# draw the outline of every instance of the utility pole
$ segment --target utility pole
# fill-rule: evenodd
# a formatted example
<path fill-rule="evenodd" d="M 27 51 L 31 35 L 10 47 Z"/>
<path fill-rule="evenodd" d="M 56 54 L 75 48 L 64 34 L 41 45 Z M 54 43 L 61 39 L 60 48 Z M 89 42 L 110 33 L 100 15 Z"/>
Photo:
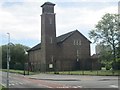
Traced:
<path fill-rule="evenodd" d="M 6 33 L 8 34 L 8 40 L 7 53 L 7 88 L 9 88 L 9 63 L 11 58 L 10 57 L 10 33 Z"/>

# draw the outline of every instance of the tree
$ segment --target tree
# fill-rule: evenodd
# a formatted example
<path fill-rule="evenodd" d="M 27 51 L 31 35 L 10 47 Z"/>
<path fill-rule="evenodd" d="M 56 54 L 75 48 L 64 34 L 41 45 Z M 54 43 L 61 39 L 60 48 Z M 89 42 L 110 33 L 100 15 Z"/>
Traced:
<path fill-rule="evenodd" d="M 117 48 L 116 49 L 117 54 L 117 58 L 120 58 L 120 41 L 119 44 Z"/>
<path fill-rule="evenodd" d="M 106 44 L 106 45 L 110 45 L 112 48 L 113 61 L 115 62 L 116 60 L 116 47 L 117 47 L 120 40 L 120 27 L 119 29 L 120 25 L 120 19 L 119 21 L 120 15 L 118 14 L 112 14 L 106 13 L 108 14 L 105 14 L 95 27 L 95 29 L 90 31 L 89 36 L 90 38 L 94 40 L 94 44 L 96 42 L 100 42 Z"/>
<path fill-rule="evenodd" d="M 97 48 L 99 48 L 99 52 L 97 52 L 99 62 L 100 61 L 103 67 L 104 66 L 105 66 L 107 70 L 111 69 L 112 65 L 111 67 L 112 59 L 112 51 L 110 46 L 108 45 L 100 44 L 96 45 L 100 47 Z"/>
<path fill-rule="evenodd" d="M 29 47 L 19 44 L 14 44 L 16 45 L 10 45 L 10 57 L 11 55 L 10 68 L 13 69 L 23 69 L 24 67 L 24 63 L 27 62 L 26 57 L 28 56 L 26 55 L 25 54 L 24 48 L 26 50 L 30 49 L 29 48 Z M 6 68 L 7 56 L 7 49 L 8 45 L 4 45 L 0 46 L 2 47 L 2 67 L 5 68 Z"/>

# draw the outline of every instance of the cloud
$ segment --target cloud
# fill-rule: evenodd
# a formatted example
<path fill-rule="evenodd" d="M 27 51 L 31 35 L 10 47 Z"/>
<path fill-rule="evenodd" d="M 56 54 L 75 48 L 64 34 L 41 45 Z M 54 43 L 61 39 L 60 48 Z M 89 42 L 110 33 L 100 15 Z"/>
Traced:
<path fill-rule="evenodd" d="M 77 29 L 86 31 L 87 34 L 89 30 L 88 31 L 88 27 L 90 29 L 94 28 L 95 24 L 97 24 L 97 23 L 101 18 L 104 14 L 109 13 L 117 13 L 117 6 L 109 6 L 111 7 L 102 8 L 99 10 L 95 10 L 90 8 L 82 7 L 83 8 L 75 7 L 71 7 L 73 8 L 69 7 L 65 8 L 57 7 L 55 8 L 57 15 L 56 14 L 57 18 L 57 29 L 60 35 L 60 32 L 62 32 L 62 33 L 67 31 L 67 30 L 69 31 L 71 29 Z"/>
<path fill-rule="evenodd" d="M 7 32 L 11 33 L 11 36 L 13 40 L 23 42 L 21 43 L 26 44 L 26 41 L 25 43 L 22 41 L 29 40 L 28 44 L 34 41 L 36 43 L 38 40 L 38 44 L 39 43 L 41 35 L 41 16 L 40 18 L 41 12 L 41 7 L 40 7 L 44 2 L 44 0 L 16 0 L 16 3 L 15 0 L 7 0 L 7 2 L 4 1 L 6 0 L 1 0 L 0 7 L 0 33 L 4 34 L 4 36 Z M 97 2 L 98 0 L 74 0 L 59 1 L 53 0 L 52 2 L 56 4 L 55 9 L 56 16 L 56 20 L 57 36 L 68 32 L 77 29 L 81 32 L 87 37 L 88 37 L 88 33 L 92 28 L 93 30 L 94 26 L 101 18 L 105 13 L 117 13 L 117 0 L 99 0 L 99 1 L 98 3 L 90 3 L 93 2 Z M 109 4 L 106 2 L 116 2 L 115 4 L 109 3 Z M 87 3 L 87 6 L 86 4 L 82 5 L 81 2 L 84 3 L 88 2 Z M 73 5 L 72 2 L 77 3 L 77 7 L 74 3 Z M 69 1 L 71 4 L 68 6 L 67 7 Z M 34 47 L 34 42 L 33 45 Z M 65 4 L 62 4 L 63 3 Z M 70 6 L 71 5 L 73 6 Z"/>
<path fill-rule="evenodd" d="M 15 6 L 11 8 L 0 8 L 0 13 L 1 11 L 0 18 L 1 16 L 0 20 L 0 24 L 1 24 L 0 28 L 1 32 L 10 32 L 14 37 L 14 39 L 23 39 L 25 38 L 36 39 L 38 38 L 37 34 L 38 36 L 38 29 L 40 32 L 40 8 L 38 4 L 39 3 L 32 3 L 28 2 L 30 3 L 24 3 L 24 5 L 19 6 Z"/>

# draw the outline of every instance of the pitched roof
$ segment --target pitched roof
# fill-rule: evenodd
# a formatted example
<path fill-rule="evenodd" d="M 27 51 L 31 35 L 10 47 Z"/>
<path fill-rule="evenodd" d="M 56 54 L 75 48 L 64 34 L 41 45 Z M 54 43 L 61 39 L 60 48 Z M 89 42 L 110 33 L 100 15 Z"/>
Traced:
<path fill-rule="evenodd" d="M 43 7 L 45 5 L 51 5 L 55 6 L 55 4 L 50 2 L 46 2 L 40 7 Z"/>
<path fill-rule="evenodd" d="M 72 31 L 72 32 L 67 33 L 57 37 L 57 43 L 60 43 L 64 41 L 74 33 L 76 31 Z"/>
<path fill-rule="evenodd" d="M 37 50 L 41 49 L 41 43 L 38 44 L 30 49 L 29 48 L 28 52 L 31 51 Z"/>
<path fill-rule="evenodd" d="M 91 41 L 90 41 L 81 33 L 77 30 L 74 30 L 74 31 L 67 33 L 57 37 L 57 43 L 59 43 L 63 42 L 73 34 L 76 32 L 77 32 L 89 42 L 91 43 Z"/>
<path fill-rule="evenodd" d="M 85 39 L 91 43 L 91 41 L 90 41 L 82 34 L 77 30 L 74 30 L 74 31 L 67 33 L 57 37 L 56 40 L 57 38 L 57 43 L 62 43 L 63 42 L 73 34 L 76 32 L 77 32 L 82 35 Z M 27 50 L 29 51 L 27 52 L 37 50 L 41 49 L 41 43 L 38 44 L 30 49 L 31 50 Z"/>

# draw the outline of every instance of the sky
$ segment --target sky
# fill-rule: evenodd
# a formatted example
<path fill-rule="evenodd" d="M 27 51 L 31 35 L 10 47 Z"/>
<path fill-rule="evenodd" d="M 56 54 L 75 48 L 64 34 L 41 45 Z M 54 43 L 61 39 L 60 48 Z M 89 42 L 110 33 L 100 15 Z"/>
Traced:
<path fill-rule="evenodd" d="M 106 14 L 106 13 L 117 14 L 118 12 L 118 1 L 120 0 L 0 0 L 0 45 L 3 45 L 8 43 L 8 37 L 7 33 L 10 33 L 10 41 L 15 44 L 19 43 L 27 46 L 32 47 L 41 42 L 41 18 L 42 10 L 40 6 L 45 2 L 51 2 L 57 4 L 55 5 L 56 21 L 56 35 L 58 36 L 77 29 L 78 30 L 92 42 L 94 41 L 90 39 L 88 33 L 95 28 L 95 26 L 100 19 L 101 21 L 102 16 Z M 91 55 L 95 53 L 95 44 L 91 43 Z"/>

